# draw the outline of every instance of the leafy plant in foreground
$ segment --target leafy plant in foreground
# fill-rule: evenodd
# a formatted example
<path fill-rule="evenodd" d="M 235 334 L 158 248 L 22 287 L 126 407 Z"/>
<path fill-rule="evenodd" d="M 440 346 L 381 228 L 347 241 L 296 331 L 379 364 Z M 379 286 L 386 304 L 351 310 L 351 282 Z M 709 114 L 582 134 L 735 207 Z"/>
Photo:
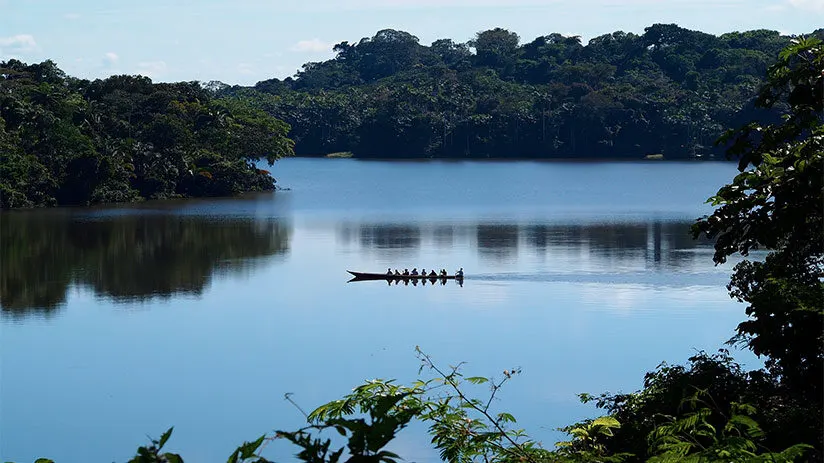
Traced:
<path fill-rule="evenodd" d="M 482 377 L 464 377 L 458 365 L 445 372 L 434 364 L 429 356 L 417 349 L 418 355 L 422 361 L 421 372 L 425 367 L 436 373 L 437 377 L 417 381 L 409 386 L 400 386 L 389 380 L 375 380 L 365 383 L 343 398 L 319 407 L 307 416 L 310 426 L 294 432 L 277 431 L 277 436 L 286 439 L 302 448 L 298 456 L 301 460 L 315 463 L 339 461 L 346 450 L 351 456 L 347 461 L 395 462 L 401 457 L 383 448 L 414 419 L 428 423 L 432 442 L 444 460 L 451 462 L 536 461 L 537 444 L 527 439 L 523 430 L 508 428 L 516 420 L 511 414 L 503 412 L 496 414 L 490 410 L 497 391 L 519 370 L 505 371 L 503 379 L 496 381 Z M 486 400 L 471 397 L 463 390 L 465 382 L 471 384 L 489 384 L 491 392 Z M 346 447 L 330 450 L 333 440 L 320 438 L 316 435 L 327 430 L 334 430 L 348 439 Z"/>
<path fill-rule="evenodd" d="M 824 449 L 824 422 L 820 413 L 824 405 L 824 277 L 824 122 L 824 43 L 816 37 L 797 39 L 780 54 L 778 62 L 769 69 L 767 82 L 756 101 L 757 105 L 768 108 L 783 104 L 787 110 L 782 123 L 768 124 L 753 122 L 739 129 L 728 132 L 724 140 L 733 142 L 727 154 L 739 158 L 739 173 L 731 184 L 722 187 L 710 201 L 716 208 L 712 215 L 700 219 L 693 227 L 693 236 L 704 235 L 716 241 L 714 261 L 720 264 L 733 254 L 747 256 L 751 250 L 763 248 L 770 251 L 763 260 L 746 260 L 736 265 L 728 288 L 732 297 L 747 304 L 748 319 L 738 325 L 737 335 L 729 342 L 745 344 L 757 355 L 766 357 L 767 369 L 779 378 L 784 389 L 783 397 L 807 404 L 809 424 L 801 437 L 805 442 L 815 442 L 819 453 Z"/>
<path fill-rule="evenodd" d="M 732 402 L 731 407 L 732 412 L 723 427 L 717 428 L 710 423 L 710 418 L 718 407 L 712 402 L 712 398 L 703 391 L 697 391 L 691 398 L 685 399 L 692 411 L 681 417 L 665 416 L 667 422 L 657 427 L 650 435 L 652 457 L 647 462 L 652 463 L 692 462 L 792 462 L 799 458 L 812 446 L 804 444 L 797 444 L 779 452 L 771 452 L 760 447 L 757 442 L 763 435 L 762 427 L 751 417 L 757 412 L 753 406 Z"/>
<path fill-rule="evenodd" d="M 167 452 L 161 453 L 162 449 L 172 434 L 173 426 L 161 435 L 160 439 L 151 439 L 151 445 L 138 447 L 137 455 L 128 462 L 130 463 L 183 463 L 182 457 L 177 454 Z"/>

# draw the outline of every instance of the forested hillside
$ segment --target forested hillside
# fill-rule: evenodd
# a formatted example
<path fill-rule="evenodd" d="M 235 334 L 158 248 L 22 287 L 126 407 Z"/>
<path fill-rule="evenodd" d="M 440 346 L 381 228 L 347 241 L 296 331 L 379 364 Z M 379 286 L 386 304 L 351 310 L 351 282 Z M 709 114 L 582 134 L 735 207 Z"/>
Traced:
<path fill-rule="evenodd" d="M 241 192 L 274 189 L 274 181 L 269 172 L 257 169 L 253 163 L 260 158 L 275 159 L 292 153 L 292 142 L 286 137 L 287 125 L 237 99 L 214 97 L 197 82 L 153 84 L 149 78 L 138 76 L 118 76 L 92 81 L 68 77 L 51 61 L 29 65 L 16 60 L 0 63 L 0 204 L 3 208 L 133 201 L 148 198 L 227 195 Z"/>
<path fill-rule="evenodd" d="M 425 47 L 410 33 L 388 29 L 352 44 L 345 41 L 334 46 L 335 59 L 307 64 L 294 78 L 265 80 L 252 87 L 197 82 L 155 83 L 142 76 L 118 76 L 92 81 L 68 77 L 51 61 L 28 65 L 16 60 L 0 63 L 0 207 L 5 208 L 129 201 L 151 198 L 222 195 L 275 188 L 269 172 L 255 168 L 254 160 L 293 154 L 322 155 L 333 152 L 351 152 L 360 157 L 540 158 L 637 158 L 659 153 L 668 158 L 720 156 L 725 147 L 713 145 L 725 127 L 736 127 L 755 119 L 776 122 L 787 105 L 758 110 L 753 103 L 765 72 L 791 38 L 765 30 L 712 35 L 658 23 L 639 35 L 619 32 L 593 38 L 585 46 L 579 38 L 550 34 L 523 44 L 516 33 L 501 29 L 485 30 L 465 44 L 442 38 Z M 824 39 L 824 28 L 813 33 Z"/>
<path fill-rule="evenodd" d="M 761 30 L 713 35 L 664 24 L 648 27 L 643 35 L 619 32 L 598 36 L 584 45 L 580 38 L 551 34 L 523 43 L 515 32 L 499 29 L 483 31 L 466 44 L 443 38 L 427 46 L 407 32 L 388 29 L 354 43 L 343 42 L 333 47 L 337 57 L 328 61 L 307 63 L 294 78 L 265 80 L 252 87 L 221 87 L 220 95 L 234 95 L 290 124 L 297 154 L 310 156 L 349 150 L 359 157 L 388 157 L 636 158 L 660 152 L 670 159 L 721 154 L 724 148 L 712 146 L 725 127 L 737 126 L 754 118 L 775 117 L 782 108 L 759 113 L 752 103 L 767 68 L 791 39 L 775 31 Z M 824 37 L 824 28 L 815 33 Z"/>

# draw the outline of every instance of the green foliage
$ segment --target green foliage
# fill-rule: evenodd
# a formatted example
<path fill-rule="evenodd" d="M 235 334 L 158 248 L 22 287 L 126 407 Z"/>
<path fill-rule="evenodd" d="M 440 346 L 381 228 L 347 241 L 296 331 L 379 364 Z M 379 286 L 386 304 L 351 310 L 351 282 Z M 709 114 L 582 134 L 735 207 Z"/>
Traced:
<path fill-rule="evenodd" d="M 608 439 L 614 435 L 613 430 L 622 427 L 618 420 L 611 416 L 605 416 L 560 429 L 572 437 L 571 441 L 560 442 L 555 445 L 559 448 L 555 453 L 564 461 L 577 462 L 593 462 L 616 463 L 625 461 L 634 455 L 627 453 L 612 454 L 607 445 Z"/>
<path fill-rule="evenodd" d="M 764 260 L 740 262 L 736 267 L 728 287 L 733 298 L 748 304 L 746 311 L 749 318 L 738 326 L 738 334 L 731 342 L 745 343 L 755 354 L 766 356 L 767 367 L 791 393 L 818 411 L 823 407 L 824 347 L 824 253 L 824 123 L 824 44 L 817 38 L 797 39 L 780 54 L 778 62 L 769 68 L 769 80 L 759 94 L 757 104 L 764 107 L 785 106 L 788 111 L 782 121 L 770 124 L 751 123 L 726 135 L 725 140 L 731 141 L 730 155 L 738 157 L 740 171 L 731 184 L 723 187 L 710 200 L 717 208 L 712 215 L 699 220 L 693 227 L 693 235 L 703 234 L 716 240 L 714 261 L 724 263 L 728 256 L 738 253 L 746 257 L 751 250 L 762 248 L 769 251 Z M 815 428 L 820 452 L 824 431 L 819 414 Z"/>
<path fill-rule="evenodd" d="M 434 377 L 421 379 L 408 386 L 397 385 L 393 380 L 371 380 L 357 387 L 343 398 L 320 406 L 306 416 L 308 425 L 295 431 L 277 431 L 270 437 L 264 435 L 253 441 L 242 444 L 230 456 L 228 463 L 269 463 L 261 454 L 267 444 L 281 439 L 298 447 L 297 459 L 309 463 L 399 463 L 402 457 L 386 449 L 402 430 L 414 420 L 428 424 L 432 442 L 443 460 L 450 463 L 488 462 L 513 463 L 562 463 L 646 461 L 652 463 L 683 461 L 702 462 L 792 462 L 806 456 L 812 446 L 800 444 L 791 445 L 779 452 L 769 450 L 767 436 L 756 419 L 760 416 L 756 407 L 734 401 L 720 401 L 705 390 L 696 389 L 688 396 L 681 396 L 671 415 L 654 403 L 655 395 L 677 393 L 681 390 L 663 382 L 663 377 L 674 375 L 669 369 L 659 369 L 656 380 L 645 385 L 645 389 L 631 397 L 632 405 L 620 405 L 616 413 L 562 428 L 572 439 L 557 444 L 557 450 L 549 451 L 530 439 L 523 430 L 508 428 L 516 419 L 507 412 L 493 413 L 490 408 L 496 394 L 519 370 L 505 370 L 501 380 L 479 377 L 465 377 L 458 367 L 451 367 L 446 373 L 433 363 L 429 356 L 419 351 L 423 368 L 435 373 Z M 645 408 L 643 417 L 652 419 L 655 424 L 635 442 L 643 447 L 638 455 L 621 450 L 622 424 L 616 416 L 633 417 L 624 412 L 629 406 Z M 141 447 L 137 456 L 157 457 L 171 430 L 150 447 Z M 469 394 L 467 387 L 482 384 L 490 386 L 490 394 L 484 401 Z M 131 461 L 179 461 L 169 458 Z M 287 393 L 286 399 L 303 412 Z M 592 400 L 592 396 L 584 395 L 584 400 Z M 604 396 L 601 401 L 614 399 Z"/>
<path fill-rule="evenodd" d="M 752 417 L 756 412 L 755 408 L 747 404 L 731 403 L 731 414 L 723 427 L 717 428 L 709 422 L 715 405 L 706 393 L 699 391 L 686 401 L 692 410 L 681 417 L 663 416 L 666 422 L 658 426 L 650 435 L 652 457 L 646 461 L 650 463 L 693 462 L 791 462 L 801 458 L 811 446 L 803 444 L 794 445 L 780 452 L 771 452 L 761 448 L 757 443 L 764 435 L 759 425 Z"/>
<path fill-rule="evenodd" d="M 766 356 L 767 371 L 742 372 L 725 350 L 713 356 L 701 353 L 691 358 L 689 367 L 663 365 L 646 376 L 643 390 L 630 394 L 582 396 L 583 401 L 593 401 L 621 423 L 603 445 L 616 455 L 632 455 L 630 461 L 794 461 L 804 456 L 813 461 L 820 459 L 824 432 L 821 419 L 824 304 L 824 270 L 822 266 L 824 182 L 822 115 L 824 91 L 824 47 L 819 39 L 795 39 L 769 70 L 768 80 L 755 103 L 762 107 L 785 106 L 786 114 L 780 122 L 751 123 L 730 132 L 720 141 L 731 142 L 728 154 L 739 157 L 740 174 L 709 201 L 717 208 L 712 215 L 699 220 L 692 230 L 695 236 L 703 234 L 716 240 L 714 260 L 722 264 L 732 253 L 747 256 L 751 249 L 766 248 L 769 252 L 761 262 L 744 261 L 736 266 L 729 287 L 731 296 L 749 304 L 745 312 L 751 317 L 740 324 L 734 342 L 743 342 L 756 354 Z M 682 33 L 671 28 L 660 28 L 650 47 L 669 47 Z M 580 438 L 586 435 L 587 427 L 566 428 Z M 787 449 L 777 453 L 768 449 Z M 643 444 L 648 435 L 650 446 Z"/>
<path fill-rule="evenodd" d="M 312 462 L 337 462 L 346 449 L 350 456 L 349 461 L 397 463 L 400 457 L 384 448 L 420 411 L 416 400 L 412 398 L 416 390 L 393 385 L 391 381 L 387 382 L 376 380 L 356 388 L 354 392 L 342 400 L 332 402 L 313 411 L 307 418 L 311 425 L 295 432 L 278 431 L 276 435 L 304 448 L 297 456 L 303 461 Z M 319 433 L 329 428 L 347 439 L 347 445 L 329 453 L 332 440 L 313 437 L 312 432 Z"/>
<path fill-rule="evenodd" d="M 528 440 L 523 430 L 509 428 L 509 423 L 515 423 L 515 417 L 505 412 L 495 414 L 490 409 L 496 393 L 518 370 L 505 370 L 503 379 L 496 382 L 489 378 L 476 377 L 464 378 L 458 367 L 454 367 L 446 373 L 435 365 L 429 356 L 418 351 L 424 368 L 436 373 L 435 377 L 418 381 L 409 386 L 400 386 L 389 380 L 375 380 L 358 387 L 344 398 L 319 407 L 307 416 L 311 426 L 293 433 L 278 431 L 278 435 L 304 448 L 297 456 L 305 461 L 320 462 L 335 462 L 345 448 L 329 453 L 331 441 L 311 437 L 308 431 L 323 431 L 331 428 L 349 439 L 345 450 L 357 461 L 374 461 L 395 462 L 399 457 L 382 449 L 415 418 L 428 424 L 432 442 L 447 462 L 536 461 L 534 456 L 539 450 L 535 443 Z M 462 386 L 464 380 L 471 384 L 489 384 L 491 394 L 485 401 L 468 396 Z"/>
<path fill-rule="evenodd" d="M 474 39 L 468 45 L 475 48 L 476 52 L 475 60 L 478 65 L 492 68 L 503 74 L 511 73 L 518 56 L 518 52 L 519 38 L 517 34 L 501 28 L 495 28 L 495 29 L 479 32 Z"/>
<path fill-rule="evenodd" d="M 582 393 L 583 402 L 593 402 L 623 424 L 608 439 L 607 447 L 613 452 L 649 457 L 655 456 L 647 441 L 647 437 L 653 435 L 664 425 L 677 421 L 691 422 L 695 417 L 687 419 L 695 410 L 695 400 L 689 401 L 684 398 L 712 398 L 711 406 L 702 411 L 701 420 L 714 429 L 723 429 L 730 416 L 739 414 L 737 403 L 752 404 L 751 415 L 762 425 L 763 433 L 756 442 L 764 448 L 788 448 L 799 442 L 813 443 L 818 437 L 817 410 L 814 405 L 797 397 L 779 382 L 777 378 L 759 370 L 748 372 L 742 370 L 724 350 L 712 356 L 702 352 L 690 358 L 687 366 L 662 364 L 654 371 L 646 374 L 643 389 L 635 393 L 590 395 Z"/>
<path fill-rule="evenodd" d="M 152 439 L 150 446 L 142 446 L 138 448 L 137 453 L 128 463 L 183 463 L 183 459 L 180 455 L 168 452 L 162 453 L 160 452 L 172 434 L 173 426 L 163 433 L 159 440 Z"/>
<path fill-rule="evenodd" d="M 29 65 L 12 60 L 0 63 L 0 207 L 7 208 L 131 201 L 152 198 L 229 195 L 247 191 L 272 190 L 275 182 L 268 172 L 257 169 L 253 162 L 265 157 L 271 164 L 280 157 L 292 154 L 293 144 L 286 136 L 290 127 L 240 99 L 218 100 L 196 83 L 154 84 L 146 77 L 117 76 L 91 82 L 67 77 L 51 61 Z"/>
<path fill-rule="evenodd" d="M 217 94 L 236 96 L 290 124 L 297 154 L 320 155 L 348 150 L 358 157 L 495 157 L 532 158 L 602 157 L 638 159 L 649 153 L 662 153 L 671 159 L 723 154 L 723 148 L 712 144 L 726 127 L 736 126 L 765 114 L 776 119 L 783 108 L 765 112 L 753 106 L 754 95 L 768 67 L 791 39 L 774 31 L 759 30 L 715 36 L 667 24 L 654 24 L 641 35 L 619 32 L 596 37 L 583 46 L 580 37 L 549 34 L 521 44 L 517 33 L 499 28 L 481 31 L 466 44 L 440 38 L 427 47 L 407 32 L 388 29 L 354 43 L 343 42 L 334 47 L 337 56 L 327 61 L 307 64 L 293 79 L 261 81 L 252 88 L 222 87 Z"/>
<path fill-rule="evenodd" d="M 792 462 L 806 456 L 812 446 L 797 444 L 775 453 L 766 446 L 766 434 L 757 421 L 758 413 L 755 407 L 734 401 L 720 402 L 707 391 L 695 390 L 688 398 L 680 400 L 675 414 L 643 412 L 656 422 L 639 441 L 644 447 L 639 454 L 621 451 L 620 438 L 624 427 L 617 417 L 622 411 L 564 428 L 571 440 L 557 444 L 557 450 L 549 451 L 530 439 L 523 430 L 507 427 L 516 420 L 507 412 L 493 412 L 490 407 L 501 387 L 519 373 L 519 369 L 504 370 L 502 379 L 463 376 L 458 365 L 445 371 L 433 363 L 432 359 L 418 349 L 422 369 L 434 373 L 433 377 L 419 379 L 407 387 L 390 380 L 372 380 L 364 383 L 342 398 L 323 405 L 306 415 L 287 393 L 286 399 L 306 416 L 307 426 L 295 431 L 276 431 L 240 445 L 228 458 L 228 463 L 271 463 L 262 454 L 268 444 L 278 441 L 287 441 L 298 448 L 297 460 L 311 463 L 400 463 L 402 457 L 386 449 L 403 429 L 415 419 L 428 425 L 432 443 L 447 463 L 562 463 L 647 461 L 653 463 L 682 461 L 703 462 Z M 130 463 L 182 462 L 180 455 L 160 452 L 173 432 L 171 428 L 148 446 L 141 446 Z M 645 390 L 633 395 L 631 408 L 647 407 L 654 395 L 671 393 L 660 388 L 671 388 L 659 380 L 645 385 Z M 483 401 L 468 392 L 473 385 L 488 385 L 490 393 Z M 657 375 L 671 376 L 670 371 L 659 371 Z M 585 401 L 595 399 L 588 395 L 582 395 Z"/>
<path fill-rule="evenodd" d="M 266 436 L 264 435 L 253 441 L 249 442 L 245 442 L 234 451 L 227 461 L 227 463 L 268 463 L 269 461 L 257 453 L 264 447 L 264 444 L 267 440 Z"/>

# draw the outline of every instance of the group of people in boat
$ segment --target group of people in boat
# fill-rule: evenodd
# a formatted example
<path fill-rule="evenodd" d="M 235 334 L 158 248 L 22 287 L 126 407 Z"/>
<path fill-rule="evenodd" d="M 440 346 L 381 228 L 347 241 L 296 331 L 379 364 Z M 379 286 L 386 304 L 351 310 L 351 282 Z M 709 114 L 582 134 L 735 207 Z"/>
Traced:
<path fill-rule="evenodd" d="M 405 268 L 402 272 L 397 269 L 393 271 L 390 267 L 385 275 L 390 276 L 421 276 L 425 277 L 434 278 L 447 277 L 447 271 L 443 269 L 436 273 L 435 270 L 431 270 L 428 274 L 426 270 L 423 267 L 420 272 L 415 267 L 411 271 Z M 456 278 L 463 278 L 463 270 L 461 267 L 455 274 Z"/>

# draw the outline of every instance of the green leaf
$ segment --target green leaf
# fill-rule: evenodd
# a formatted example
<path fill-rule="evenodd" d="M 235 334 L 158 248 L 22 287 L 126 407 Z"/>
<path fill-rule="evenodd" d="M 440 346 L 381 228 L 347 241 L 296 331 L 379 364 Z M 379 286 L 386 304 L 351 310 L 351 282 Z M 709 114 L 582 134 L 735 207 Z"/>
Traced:
<path fill-rule="evenodd" d="M 516 420 L 513 415 L 505 412 L 503 413 L 499 413 L 498 415 L 498 419 L 499 421 L 508 422 L 516 422 Z"/>
<path fill-rule="evenodd" d="M 592 423 L 593 426 L 602 426 L 608 428 L 620 428 L 621 426 L 620 422 L 615 418 L 611 416 L 605 416 L 595 419 Z"/>
<path fill-rule="evenodd" d="M 168 440 L 173 432 L 174 426 L 171 426 L 167 431 L 163 433 L 158 443 L 158 450 L 162 448 Z"/>
<path fill-rule="evenodd" d="M 489 382 L 488 378 L 483 377 L 479 377 L 475 376 L 477 377 L 470 377 L 464 378 L 471 383 L 476 384 L 481 384 Z"/>
<path fill-rule="evenodd" d="M 256 440 L 252 442 L 244 443 L 240 448 L 241 454 L 241 458 L 244 459 L 251 458 L 264 441 L 266 436 L 264 434 Z"/>

